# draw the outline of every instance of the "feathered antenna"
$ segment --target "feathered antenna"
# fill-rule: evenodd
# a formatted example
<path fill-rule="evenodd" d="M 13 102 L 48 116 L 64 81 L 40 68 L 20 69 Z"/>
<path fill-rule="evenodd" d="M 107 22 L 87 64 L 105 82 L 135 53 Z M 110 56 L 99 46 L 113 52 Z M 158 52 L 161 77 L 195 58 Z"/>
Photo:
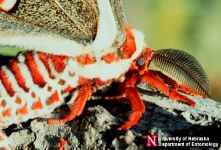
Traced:
<path fill-rule="evenodd" d="M 177 50 L 171 49 L 161 49 L 163 50 L 159 50 L 155 51 L 155 55 L 153 61 L 156 66 L 163 72 L 170 76 L 182 84 L 183 84 L 189 87 L 197 92 L 209 97 L 210 95 L 210 83 L 206 74 L 204 70 L 197 60 L 192 56 L 185 52 Z"/>

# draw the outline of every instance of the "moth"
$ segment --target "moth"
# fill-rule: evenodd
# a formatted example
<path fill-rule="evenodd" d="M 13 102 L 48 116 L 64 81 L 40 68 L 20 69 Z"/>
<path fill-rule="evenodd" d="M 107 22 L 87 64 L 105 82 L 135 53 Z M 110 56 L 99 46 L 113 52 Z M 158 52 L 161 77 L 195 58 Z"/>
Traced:
<path fill-rule="evenodd" d="M 16 59 L 11 60 L 9 64 L 0 68 L 0 127 L 2 130 L 0 134 L 0 148 L 10 149 L 13 147 L 13 143 L 9 141 L 3 131 L 3 129 L 13 124 L 24 122 L 31 118 L 42 117 L 46 114 L 52 113 L 54 109 L 66 103 L 65 99 L 69 96 L 71 97 L 67 103 L 70 107 L 70 112 L 60 119 L 49 119 L 48 124 L 66 123 L 74 119 L 82 113 L 86 103 L 97 90 L 101 90 L 107 87 L 111 87 L 113 83 L 119 83 L 120 95 L 105 97 L 105 99 L 116 99 L 127 98 L 130 103 L 132 111 L 127 120 L 124 124 L 119 127 L 123 130 L 127 130 L 137 124 L 145 111 L 145 107 L 135 86 L 139 83 L 145 83 L 158 90 L 172 99 L 186 103 L 191 106 L 195 106 L 195 102 L 178 92 L 180 90 L 192 95 L 206 97 L 210 96 L 210 87 L 208 79 L 204 71 L 198 62 L 191 56 L 187 53 L 171 49 L 166 49 L 158 51 L 154 51 L 144 43 L 144 37 L 143 33 L 126 25 L 120 25 L 112 6 L 109 0 L 67 1 L 55 0 L 35 0 L 31 1 L 21 0 L 0 0 L 0 45 L 21 47 L 28 50 L 19 54 Z M 147 69 L 152 61 L 165 73 Z M 125 34 L 125 39 L 122 44 L 118 40 L 120 36 L 120 30 Z M 66 143 L 65 138 L 60 141 L 60 149 L 63 149 Z M 78 13 L 82 14 L 82 17 L 76 17 Z"/>

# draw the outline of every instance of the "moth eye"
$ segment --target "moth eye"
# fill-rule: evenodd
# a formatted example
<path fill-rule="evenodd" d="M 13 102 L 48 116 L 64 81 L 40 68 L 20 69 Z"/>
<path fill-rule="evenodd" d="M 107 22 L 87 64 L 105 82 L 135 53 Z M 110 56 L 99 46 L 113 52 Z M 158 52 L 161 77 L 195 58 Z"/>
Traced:
<path fill-rule="evenodd" d="M 143 57 L 139 58 L 139 60 L 137 61 L 137 65 L 141 66 L 144 65 L 145 61 Z"/>

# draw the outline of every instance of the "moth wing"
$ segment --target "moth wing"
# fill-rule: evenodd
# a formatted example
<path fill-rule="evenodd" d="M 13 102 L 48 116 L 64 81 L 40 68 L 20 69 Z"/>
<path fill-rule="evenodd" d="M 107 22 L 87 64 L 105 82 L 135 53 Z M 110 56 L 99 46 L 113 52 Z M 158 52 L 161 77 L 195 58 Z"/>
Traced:
<path fill-rule="evenodd" d="M 82 54 L 84 45 L 90 43 L 90 50 L 97 52 L 106 47 L 109 47 L 113 42 L 117 33 L 116 25 L 109 0 L 98 0 L 96 5 L 94 0 L 85 1 L 81 0 L 81 3 L 72 0 L 70 1 L 60 1 L 56 0 L 48 1 L 35 1 L 37 0 L 30 1 L 20 0 L 12 10 L 13 13 L 6 13 L 0 12 L 0 45 L 18 46 L 27 49 L 31 49 L 39 51 L 43 51 L 55 54 L 60 54 L 72 56 L 76 56 Z M 78 5 L 82 4 L 82 6 Z"/>

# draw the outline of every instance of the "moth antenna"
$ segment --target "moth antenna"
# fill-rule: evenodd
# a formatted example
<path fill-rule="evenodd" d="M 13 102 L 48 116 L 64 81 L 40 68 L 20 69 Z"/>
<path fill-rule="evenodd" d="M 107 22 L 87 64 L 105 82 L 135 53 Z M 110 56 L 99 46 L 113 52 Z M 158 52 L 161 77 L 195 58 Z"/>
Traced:
<path fill-rule="evenodd" d="M 158 50 L 154 51 L 155 55 L 153 59 L 153 63 L 163 72 L 170 76 L 182 84 L 187 86 L 199 93 L 207 97 L 210 97 L 210 83 L 206 74 L 204 70 L 197 60 L 194 57 L 187 53 L 179 50 L 171 49 L 161 49 L 163 50 Z"/>

